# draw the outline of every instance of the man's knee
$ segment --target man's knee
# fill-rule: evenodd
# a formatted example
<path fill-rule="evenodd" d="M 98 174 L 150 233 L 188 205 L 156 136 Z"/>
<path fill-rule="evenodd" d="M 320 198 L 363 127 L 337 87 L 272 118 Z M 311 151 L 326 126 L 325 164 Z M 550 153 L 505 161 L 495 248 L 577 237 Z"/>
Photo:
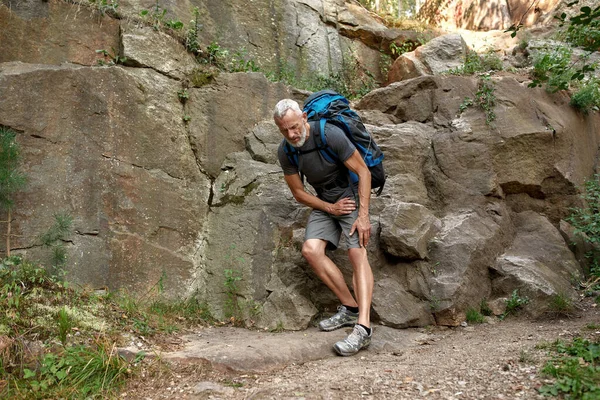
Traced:
<path fill-rule="evenodd" d="M 318 258 L 325 254 L 325 250 L 321 243 L 316 242 L 313 240 L 307 240 L 303 245 L 302 249 L 302 253 L 303 257 L 309 261 L 309 262 Z"/>

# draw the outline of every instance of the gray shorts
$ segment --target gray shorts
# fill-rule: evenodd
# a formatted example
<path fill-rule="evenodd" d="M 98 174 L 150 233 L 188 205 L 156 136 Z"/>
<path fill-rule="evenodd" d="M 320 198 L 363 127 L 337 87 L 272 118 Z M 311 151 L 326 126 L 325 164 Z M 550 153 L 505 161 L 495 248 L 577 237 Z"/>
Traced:
<path fill-rule="evenodd" d="M 313 210 L 310 214 L 305 233 L 305 240 L 312 239 L 320 239 L 328 241 L 327 249 L 336 249 L 339 245 L 341 234 L 344 236 L 347 248 L 360 248 L 358 231 L 355 231 L 352 236 L 349 236 L 350 229 L 358 217 L 358 208 L 350 214 L 338 216 L 332 215 L 319 210 Z"/>

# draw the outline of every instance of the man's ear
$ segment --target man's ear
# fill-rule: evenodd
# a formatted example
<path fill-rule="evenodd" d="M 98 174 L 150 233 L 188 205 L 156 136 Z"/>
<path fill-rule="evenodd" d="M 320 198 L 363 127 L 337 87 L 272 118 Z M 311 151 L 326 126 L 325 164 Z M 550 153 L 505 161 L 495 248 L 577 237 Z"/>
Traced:
<path fill-rule="evenodd" d="M 303 112 L 302 117 L 305 122 L 307 122 L 307 113 L 305 112 Z"/>

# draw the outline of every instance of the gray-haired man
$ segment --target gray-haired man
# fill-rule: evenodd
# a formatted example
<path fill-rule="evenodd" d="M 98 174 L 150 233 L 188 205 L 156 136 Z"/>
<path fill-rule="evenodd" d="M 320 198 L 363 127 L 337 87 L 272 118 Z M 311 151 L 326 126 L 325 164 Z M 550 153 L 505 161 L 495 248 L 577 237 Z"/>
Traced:
<path fill-rule="evenodd" d="M 341 129 L 331 124 L 326 124 L 324 133 L 327 139 L 327 146 L 337 155 L 343 166 L 328 162 L 316 149 L 317 145 L 311 132 L 317 130 L 293 99 L 284 99 L 277 103 L 274 112 L 274 121 L 287 142 L 299 151 L 298 166 L 294 165 L 286 155 L 283 141 L 278 150 L 278 157 L 284 173 L 284 178 L 296 200 L 313 209 L 307 224 L 302 253 L 316 274 L 334 293 L 342 304 L 335 315 L 318 323 L 321 330 L 329 331 L 346 326 L 354 326 L 353 332 L 344 340 L 336 343 L 333 347 L 337 353 L 344 356 L 353 355 L 371 343 L 370 312 L 374 281 L 366 250 L 371 232 L 369 213 L 371 174 L 356 148 Z M 345 236 L 350 261 L 353 267 L 353 285 L 356 298 L 351 293 L 340 270 L 325 253 L 326 248 L 334 248 L 338 246 L 341 235 Z M 317 197 L 305 191 L 300 171 L 317 192 Z M 359 177 L 358 184 L 350 183 L 348 169 Z"/>

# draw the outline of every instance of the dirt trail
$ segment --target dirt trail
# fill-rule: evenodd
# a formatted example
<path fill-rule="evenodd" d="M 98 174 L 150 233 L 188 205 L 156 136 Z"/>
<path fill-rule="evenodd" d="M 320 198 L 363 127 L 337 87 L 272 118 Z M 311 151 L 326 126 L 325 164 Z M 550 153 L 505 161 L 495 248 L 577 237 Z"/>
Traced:
<path fill-rule="evenodd" d="M 494 319 L 487 323 L 455 328 L 408 329 L 398 330 L 376 325 L 371 348 L 353 357 L 338 357 L 331 349 L 331 345 L 347 333 L 343 330 L 326 333 L 313 328 L 300 332 L 273 333 L 242 330 L 228 327 L 206 328 L 176 338 L 181 344 L 177 350 L 163 353 L 161 357 L 171 365 L 153 374 L 148 370 L 145 377 L 130 383 L 121 394 L 121 398 L 134 399 L 273 399 L 287 398 L 328 399 L 363 398 L 382 399 L 415 399 L 425 397 L 429 399 L 541 399 L 537 389 L 546 382 L 538 373 L 548 358 L 548 351 L 538 345 L 561 339 L 567 341 L 577 336 L 600 338 L 600 311 L 588 301 L 576 317 L 532 321 L 522 318 Z"/>

